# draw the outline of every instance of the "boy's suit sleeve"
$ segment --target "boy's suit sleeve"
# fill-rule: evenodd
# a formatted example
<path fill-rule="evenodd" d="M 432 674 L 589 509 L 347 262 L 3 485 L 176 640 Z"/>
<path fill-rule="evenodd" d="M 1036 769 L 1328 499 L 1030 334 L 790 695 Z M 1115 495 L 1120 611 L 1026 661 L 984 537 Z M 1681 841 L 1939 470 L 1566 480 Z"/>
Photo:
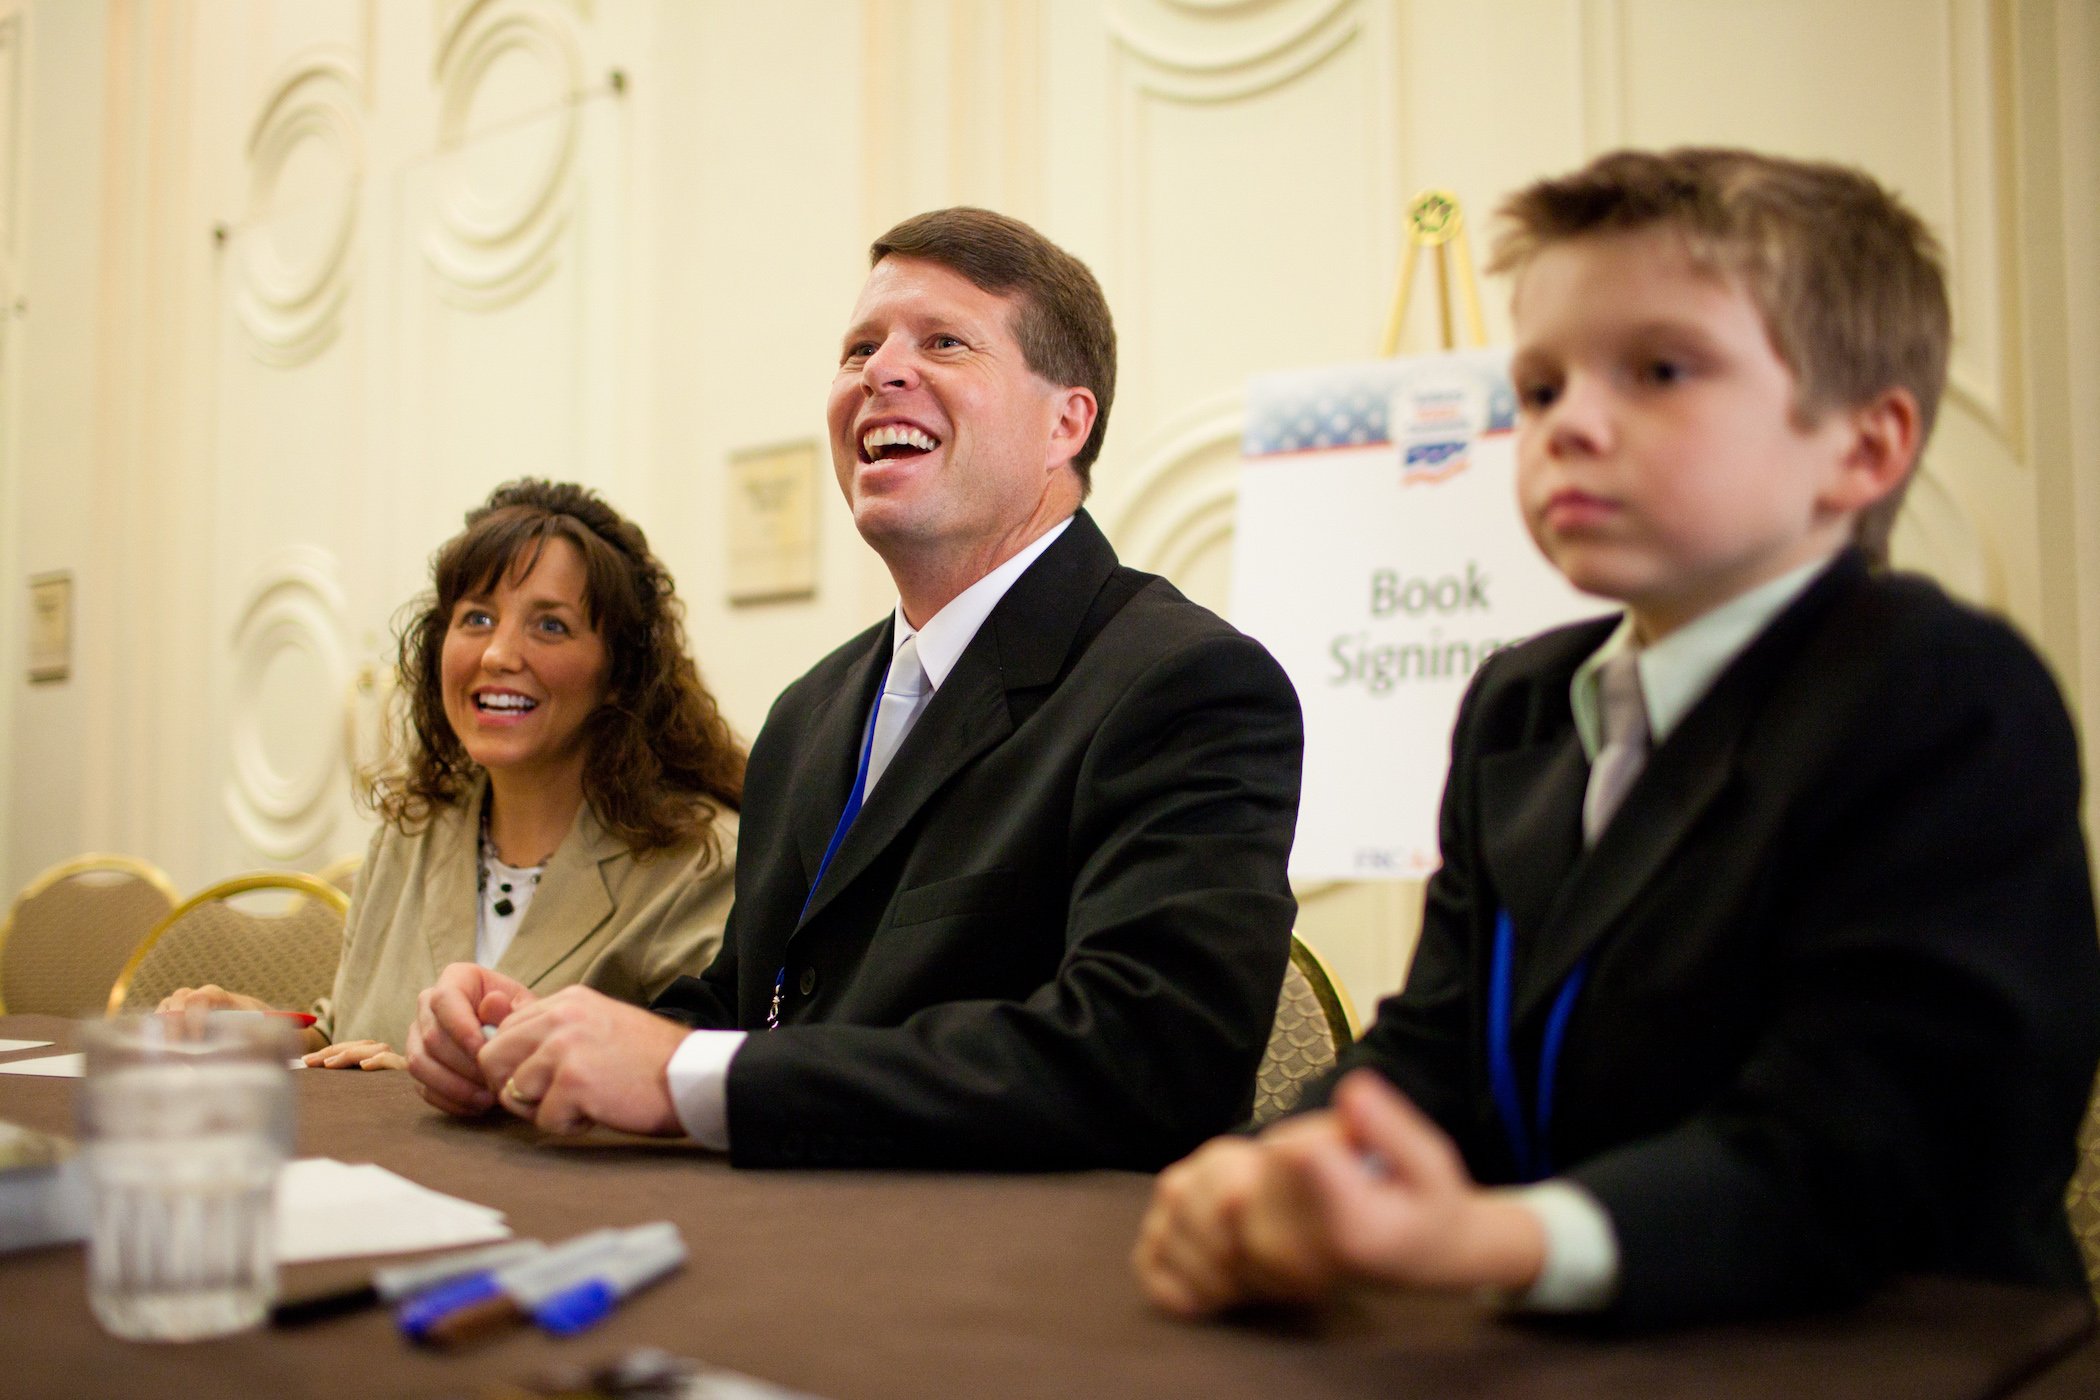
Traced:
<path fill-rule="evenodd" d="M 1439 814 L 1439 840 L 1444 862 L 1427 882 L 1422 925 L 1403 991 L 1380 1002 L 1374 1024 L 1341 1056 L 1335 1072 L 1307 1089 L 1296 1110 L 1305 1111 L 1325 1106 L 1340 1075 L 1364 1064 L 1376 1068 L 1449 1132 L 1460 1137 L 1470 1081 L 1472 950 L 1470 944 L 1470 912 L 1476 893 L 1477 841 L 1466 815 L 1472 810 L 1466 755 L 1475 751 L 1479 696 L 1489 674 L 1485 668 L 1465 693 L 1453 731 L 1452 760 Z"/>

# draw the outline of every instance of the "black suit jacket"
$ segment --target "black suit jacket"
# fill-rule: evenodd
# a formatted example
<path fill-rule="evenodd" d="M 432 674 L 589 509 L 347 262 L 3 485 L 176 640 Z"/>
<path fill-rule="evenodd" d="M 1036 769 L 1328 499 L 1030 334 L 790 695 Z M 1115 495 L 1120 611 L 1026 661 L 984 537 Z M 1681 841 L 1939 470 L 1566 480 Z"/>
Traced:
<path fill-rule="evenodd" d="M 893 646 L 888 620 L 841 647 L 781 695 L 752 748 L 744 797 L 735 901 L 720 954 L 703 976 L 673 983 L 655 1007 L 697 1027 L 750 1029 L 726 1080 L 732 1159 L 744 1165 L 920 1165 L 1017 1168 L 1162 1165 L 1243 1116 L 1277 1002 L 1295 909 L 1285 872 L 1298 796 L 1303 731 L 1294 689 L 1265 650 L 1155 577 L 1120 567 L 1100 530 L 1082 512 L 999 602 L 919 718 L 811 896 L 811 883 L 853 782 L 864 725 Z M 780 969 L 785 969 L 782 1027 L 762 1030 Z"/>
<path fill-rule="evenodd" d="M 1562 979 L 1586 956 L 1591 967 L 1568 1027 L 1553 1103 L 1552 1160 L 1609 1211 L 1622 1250 L 1618 1318 L 1644 1325 L 1812 1304 L 1853 1296 L 1887 1270 L 1945 1270 L 2069 1286 L 2083 1281 L 2062 1208 L 2076 1130 L 2100 1051 L 2100 950 L 2078 810 L 2078 759 L 2072 726 L 2044 666 L 2011 630 L 1913 577 L 1873 575 L 1848 552 L 1754 640 L 1661 744 L 1592 852 L 1581 849 L 1580 812 L 1587 771 L 1568 703 L 1573 671 L 1612 631 L 1614 618 L 1558 630 L 1489 660 L 1462 705 L 1440 824 L 1444 864 L 1432 882 L 1412 977 L 1345 1062 L 1382 1069 L 1455 1137 L 1478 1179 L 1507 1183 L 1516 1169 L 1488 1089 L 1485 1009 L 1495 912 L 1507 907 L 1515 928 L 1513 1052 L 1529 1112 L 1546 1018 Z"/>

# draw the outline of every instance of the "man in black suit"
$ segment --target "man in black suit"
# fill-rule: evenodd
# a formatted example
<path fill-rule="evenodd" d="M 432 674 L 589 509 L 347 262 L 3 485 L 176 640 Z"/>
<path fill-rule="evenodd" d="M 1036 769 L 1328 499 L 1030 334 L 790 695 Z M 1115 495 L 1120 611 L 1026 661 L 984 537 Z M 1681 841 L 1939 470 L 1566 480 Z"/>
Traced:
<path fill-rule="evenodd" d="M 1142 1288 L 1164 1309 L 1197 1316 L 1253 1299 L 1312 1300 L 1345 1279 L 1499 1291 L 1511 1305 L 1651 1326 L 1837 1303 L 1895 1270 L 1948 1271 L 2071 1288 L 2083 1282 L 2062 1206 L 2077 1126 L 2100 1051 L 2100 949 L 2080 820 L 2077 740 L 2047 670 L 2007 625 L 1954 603 L 1928 581 L 1872 569 L 1945 378 L 1949 314 L 1930 235 L 1895 199 L 1858 172 L 1727 151 L 1621 152 L 1514 197 L 1499 261 L 1517 271 L 1518 496 L 1538 546 L 1577 587 L 1625 602 L 1622 616 L 1552 632 L 1489 659 L 1461 706 L 1420 946 L 1407 984 L 1307 1108 L 1259 1137 L 1218 1140 L 1162 1175 L 1133 1259 Z"/>
<path fill-rule="evenodd" d="M 877 241 L 828 405 L 835 469 L 859 531 L 886 562 L 900 594 L 895 614 L 831 654 L 781 696 L 753 746 L 745 789 L 735 903 L 719 958 L 643 1011 L 579 989 L 536 1000 L 487 969 L 456 964 L 423 996 L 408 1058 L 426 1098 L 455 1113 L 501 1106 L 557 1131 L 591 1124 L 690 1136 L 749 1165 L 1158 1166 L 1244 1115 L 1276 1002 L 1295 908 L 1285 873 L 1297 802 L 1302 733 L 1295 693 L 1268 653 L 1159 579 L 1124 568 L 1081 506 L 1114 387 L 1114 333 L 1098 286 L 1083 265 L 1022 224 L 981 210 L 953 209 L 908 220 Z"/>

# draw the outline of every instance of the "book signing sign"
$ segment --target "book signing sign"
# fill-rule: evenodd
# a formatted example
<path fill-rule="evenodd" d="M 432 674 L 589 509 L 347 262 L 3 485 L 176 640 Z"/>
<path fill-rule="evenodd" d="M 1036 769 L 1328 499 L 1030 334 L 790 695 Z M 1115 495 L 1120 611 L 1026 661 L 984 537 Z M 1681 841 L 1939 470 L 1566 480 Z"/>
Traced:
<path fill-rule="evenodd" d="M 1297 880 L 1423 878 L 1438 865 L 1436 822 L 1457 706 L 1475 670 L 1492 652 L 1559 623 L 1609 612 L 1610 604 L 1575 592 L 1536 550 L 1522 524 L 1515 497 L 1515 395 L 1506 375 L 1507 351 L 1486 348 L 1262 375 L 1248 385 L 1231 603 L 1234 623 L 1266 645 L 1292 678 L 1303 706 L 1306 738 L 1303 795 L 1290 869 Z"/>

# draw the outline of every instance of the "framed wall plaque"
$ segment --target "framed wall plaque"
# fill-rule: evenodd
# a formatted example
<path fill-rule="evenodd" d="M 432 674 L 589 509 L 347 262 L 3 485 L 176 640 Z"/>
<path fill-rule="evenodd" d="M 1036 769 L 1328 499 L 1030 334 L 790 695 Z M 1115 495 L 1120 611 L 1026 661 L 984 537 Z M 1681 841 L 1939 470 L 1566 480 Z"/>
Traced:
<path fill-rule="evenodd" d="M 72 578 L 69 570 L 32 575 L 29 581 L 30 621 L 28 641 L 28 677 L 33 682 L 61 681 L 69 677 L 72 628 Z"/>
<path fill-rule="evenodd" d="M 818 443 L 809 440 L 732 452 L 729 463 L 727 507 L 729 602 L 738 605 L 814 596 L 817 580 L 817 504 L 820 458 Z"/>

